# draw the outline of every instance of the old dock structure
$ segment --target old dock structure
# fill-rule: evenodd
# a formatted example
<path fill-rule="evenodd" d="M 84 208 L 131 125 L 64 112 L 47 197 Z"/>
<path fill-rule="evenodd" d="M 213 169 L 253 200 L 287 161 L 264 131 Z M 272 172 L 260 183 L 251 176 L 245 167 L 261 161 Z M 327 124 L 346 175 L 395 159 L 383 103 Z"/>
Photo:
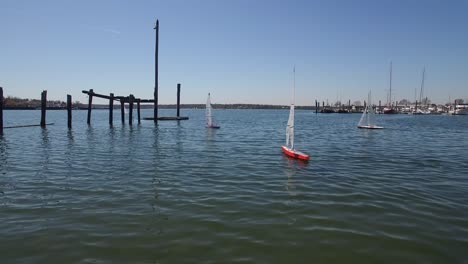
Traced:
<path fill-rule="evenodd" d="M 154 27 L 156 35 L 155 44 L 155 79 L 154 98 L 153 103 L 154 101 L 154 113 L 153 117 L 146 117 L 143 119 L 148 120 L 154 120 L 155 124 L 159 120 L 187 120 L 190 118 L 186 117 L 181 117 L 180 114 L 180 83 L 177 84 L 177 115 L 174 117 L 159 117 L 158 114 L 158 103 L 159 95 L 158 97 L 159 87 L 159 62 L 158 64 L 159 58 L 159 20 L 157 20 L 156 23 L 155 27 Z"/>
<path fill-rule="evenodd" d="M 135 98 L 135 96 L 131 94 L 128 96 L 114 96 L 113 92 L 108 95 L 101 94 L 95 93 L 93 89 L 88 90 L 83 90 L 82 93 L 89 95 L 88 105 L 87 122 L 89 126 L 91 123 L 92 101 L 93 97 L 101 98 L 109 100 L 109 124 L 113 126 L 113 119 L 114 101 L 120 101 L 121 119 L 122 123 L 125 123 L 125 104 L 127 103 L 129 106 L 129 124 L 132 125 L 133 123 L 133 113 L 135 103 L 137 108 L 137 116 L 138 124 L 142 123 L 141 122 L 141 113 L 140 109 L 141 103 L 150 103 L 155 102 L 151 99 L 145 99 Z"/>
<path fill-rule="evenodd" d="M 116 96 L 112 93 L 107 95 L 95 93 L 93 89 L 85 90 L 81 92 L 89 96 L 88 100 L 87 115 L 87 125 L 91 124 L 93 98 L 95 97 L 109 100 L 109 124 L 113 126 L 113 119 L 114 101 L 120 102 L 121 118 L 122 123 L 125 123 L 125 104 L 129 104 L 129 124 L 133 125 L 133 113 L 134 107 L 136 104 L 138 125 L 141 123 L 141 103 L 153 103 L 154 107 L 154 112 L 153 117 L 143 118 L 146 120 L 154 120 L 155 124 L 159 120 L 187 120 L 190 118 L 180 116 L 180 104 L 181 84 L 177 83 L 177 113 L 175 117 L 158 117 L 158 93 L 159 85 L 158 81 L 159 77 L 159 67 L 158 63 L 159 51 L 159 20 L 157 20 L 154 28 L 156 33 L 155 52 L 155 76 L 154 99 L 145 99 L 137 98 L 132 94 L 125 96 Z M 3 134 L 4 128 L 39 126 L 43 128 L 54 123 L 46 124 L 47 96 L 47 92 L 45 89 L 41 94 L 41 115 L 40 124 L 14 126 L 12 127 L 3 127 L 3 110 L 4 106 L 3 89 L 4 88 L 0 87 L 0 134 Z M 71 95 L 67 95 L 67 124 L 68 128 L 72 128 L 72 100 Z"/>
<path fill-rule="evenodd" d="M 47 98 L 47 92 L 46 90 L 42 91 L 41 96 L 41 119 L 39 124 L 27 124 L 23 125 L 7 126 L 5 128 L 3 121 L 4 100 L 3 91 L 3 87 L 0 87 L 0 135 L 3 135 L 4 129 L 15 128 L 31 127 L 35 127 L 39 126 L 45 129 L 47 125 L 52 125 L 55 123 L 46 123 Z M 71 127 L 71 110 L 68 116 L 69 127 Z M 69 96 L 70 104 L 70 110 L 71 108 L 71 95 L 67 95 L 67 99 Z"/>
<path fill-rule="evenodd" d="M 141 121 L 141 103 L 153 103 L 154 107 L 153 117 L 145 117 L 144 120 L 153 120 L 156 124 L 158 120 L 187 120 L 190 118 L 180 116 L 180 104 L 181 84 L 177 83 L 177 115 L 174 117 L 161 117 L 158 115 L 159 71 L 159 20 L 156 20 L 156 24 L 154 28 L 156 33 L 155 46 L 155 76 L 154 99 L 140 99 L 131 94 L 128 96 L 114 96 L 114 94 L 106 95 L 96 93 L 91 89 L 81 91 L 89 96 L 88 105 L 88 116 L 87 123 L 90 124 L 91 120 L 92 98 L 96 97 L 110 100 L 109 101 L 109 124 L 112 125 L 113 121 L 113 101 L 120 101 L 121 117 L 122 123 L 125 123 L 125 104 L 129 104 L 129 124 L 132 125 L 134 104 L 136 103 L 137 109 L 138 121 L 139 125 Z"/>

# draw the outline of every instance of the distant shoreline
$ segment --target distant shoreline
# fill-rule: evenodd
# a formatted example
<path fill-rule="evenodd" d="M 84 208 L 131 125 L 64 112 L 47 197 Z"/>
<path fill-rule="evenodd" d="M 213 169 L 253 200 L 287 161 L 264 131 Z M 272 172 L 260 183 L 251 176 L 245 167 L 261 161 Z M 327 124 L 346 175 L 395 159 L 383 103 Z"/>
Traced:
<path fill-rule="evenodd" d="M 246 104 L 213 104 L 213 109 L 273 109 L 289 109 L 289 106 L 279 105 L 268 105 Z M 40 107 L 35 107 L 21 106 L 15 107 L 9 106 L 5 106 L 3 110 L 40 110 Z M 181 104 L 179 109 L 205 109 L 205 104 Z M 108 105 L 97 104 L 93 104 L 92 107 L 93 110 L 107 110 L 109 109 Z M 175 109 L 178 107 L 174 104 L 175 105 L 159 105 L 157 109 Z M 73 106 L 73 110 L 88 110 L 87 105 L 81 104 L 77 106 Z M 315 110 L 315 107 L 309 106 L 295 106 L 296 109 L 303 110 Z M 57 107 L 47 107 L 47 110 L 66 110 L 66 107 Z M 141 109 L 153 109 L 153 104 L 148 104 L 146 105 L 141 105 Z M 114 109 L 120 109 L 120 105 L 114 107 Z M 136 109 L 136 105 L 134 105 L 134 109 Z"/>

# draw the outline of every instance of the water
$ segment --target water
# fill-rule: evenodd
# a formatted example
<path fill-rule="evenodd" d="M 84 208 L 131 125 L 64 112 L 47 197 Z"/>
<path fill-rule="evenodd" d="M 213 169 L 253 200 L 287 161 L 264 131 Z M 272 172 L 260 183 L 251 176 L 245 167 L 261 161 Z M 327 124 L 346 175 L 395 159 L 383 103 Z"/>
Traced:
<path fill-rule="evenodd" d="M 204 126 L 204 110 L 182 110 L 191 120 L 160 122 L 156 128 L 150 120 L 131 127 L 127 124 L 122 126 L 116 112 L 114 128 L 108 128 L 108 111 L 93 111 L 92 127 L 86 126 L 86 111 L 74 111 L 74 129 L 67 131 L 65 111 L 48 111 L 48 121 L 56 124 L 43 130 L 38 127 L 7 129 L 0 141 L 0 263 L 308 263 L 327 262 L 338 263 L 433 263 L 468 262 L 468 116 L 376 116 L 376 124 L 386 128 L 377 132 L 356 129 L 360 114 L 319 114 L 303 111 L 296 112 L 296 148 L 311 155 L 309 164 L 287 159 L 279 150 L 285 139 L 285 128 L 288 117 L 288 110 L 215 110 L 214 114 L 221 126 L 221 130 L 207 130 Z M 39 111 L 5 111 L 6 125 L 39 123 Z M 163 115 L 174 115 L 174 110 L 163 110 Z M 144 110 L 143 116 L 151 116 L 151 111 Z"/>

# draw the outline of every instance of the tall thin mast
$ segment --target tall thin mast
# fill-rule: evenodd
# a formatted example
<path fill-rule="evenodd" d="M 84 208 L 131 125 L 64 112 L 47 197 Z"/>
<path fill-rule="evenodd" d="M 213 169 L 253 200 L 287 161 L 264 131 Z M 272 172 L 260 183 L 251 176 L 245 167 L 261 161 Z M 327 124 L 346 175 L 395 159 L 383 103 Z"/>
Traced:
<path fill-rule="evenodd" d="M 425 74 L 425 66 L 423 69 L 422 79 L 420 91 L 420 102 L 422 106 L 422 100 L 424 88 Z"/>
<path fill-rule="evenodd" d="M 292 101 L 293 99 L 292 103 L 294 106 L 295 102 L 295 67 L 294 65 L 293 72 L 293 96 Z"/>
<path fill-rule="evenodd" d="M 159 39 L 159 20 L 157 20 L 154 28 L 156 32 L 155 54 L 155 80 L 154 99 L 154 122 L 157 123 L 158 115 L 158 59 Z"/>
<path fill-rule="evenodd" d="M 391 104 L 392 100 L 392 60 L 390 63 L 390 86 L 389 95 L 389 99 L 388 103 L 390 108 L 392 108 L 392 102 Z"/>
<path fill-rule="evenodd" d="M 294 64 L 293 71 L 293 102 L 291 107 L 293 112 L 292 113 L 292 130 L 291 145 L 291 149 L 295 150 L 294 149 L 294 137 L 295 117 L 294 109 L 295 107 L 295 66 Z"/>

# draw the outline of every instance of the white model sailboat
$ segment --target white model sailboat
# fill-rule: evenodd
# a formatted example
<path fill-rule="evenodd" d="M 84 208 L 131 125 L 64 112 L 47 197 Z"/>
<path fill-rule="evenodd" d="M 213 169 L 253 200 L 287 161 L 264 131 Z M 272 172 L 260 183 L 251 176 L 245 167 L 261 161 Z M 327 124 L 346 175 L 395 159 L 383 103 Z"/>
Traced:
<path fill-rule="evenodd" d="M 358 124 L 358 128 L 367 129 L 383 129 L 383 127 L 377 126 L 375 124 L 375 114 L 374 110 L 372 106 L 371 97 L 371 91 L 369 91 L 368 97 L 368 101 L 365 109 Z"/>
<path fill-rule="evenodd" d="M 295 109 L 294 103 L 295 99 L 295 67 L 293 71 L 294 73 L 293 94 L 293 101 L 290 107 L 290 110 L 289 117 L 286 129 L 286 145 L 281 147 L 283 148 L 282 149 L 283 153 L 292 158 L 308 161 L 310 159 L 309 155 L 306 154 L 296 150 L 294 147 L 294 129 L 295 113 L 294 109 Z"/>
<path fill-rule="evenodd" d="M 206 120 L 207 128 L 219 129 L 221 127 L 218 125 L 216 125 L 213 118 L 212 109 L 210 95 L 210 93 L 208 93 L 208 97 L 206 105 Z"/>

